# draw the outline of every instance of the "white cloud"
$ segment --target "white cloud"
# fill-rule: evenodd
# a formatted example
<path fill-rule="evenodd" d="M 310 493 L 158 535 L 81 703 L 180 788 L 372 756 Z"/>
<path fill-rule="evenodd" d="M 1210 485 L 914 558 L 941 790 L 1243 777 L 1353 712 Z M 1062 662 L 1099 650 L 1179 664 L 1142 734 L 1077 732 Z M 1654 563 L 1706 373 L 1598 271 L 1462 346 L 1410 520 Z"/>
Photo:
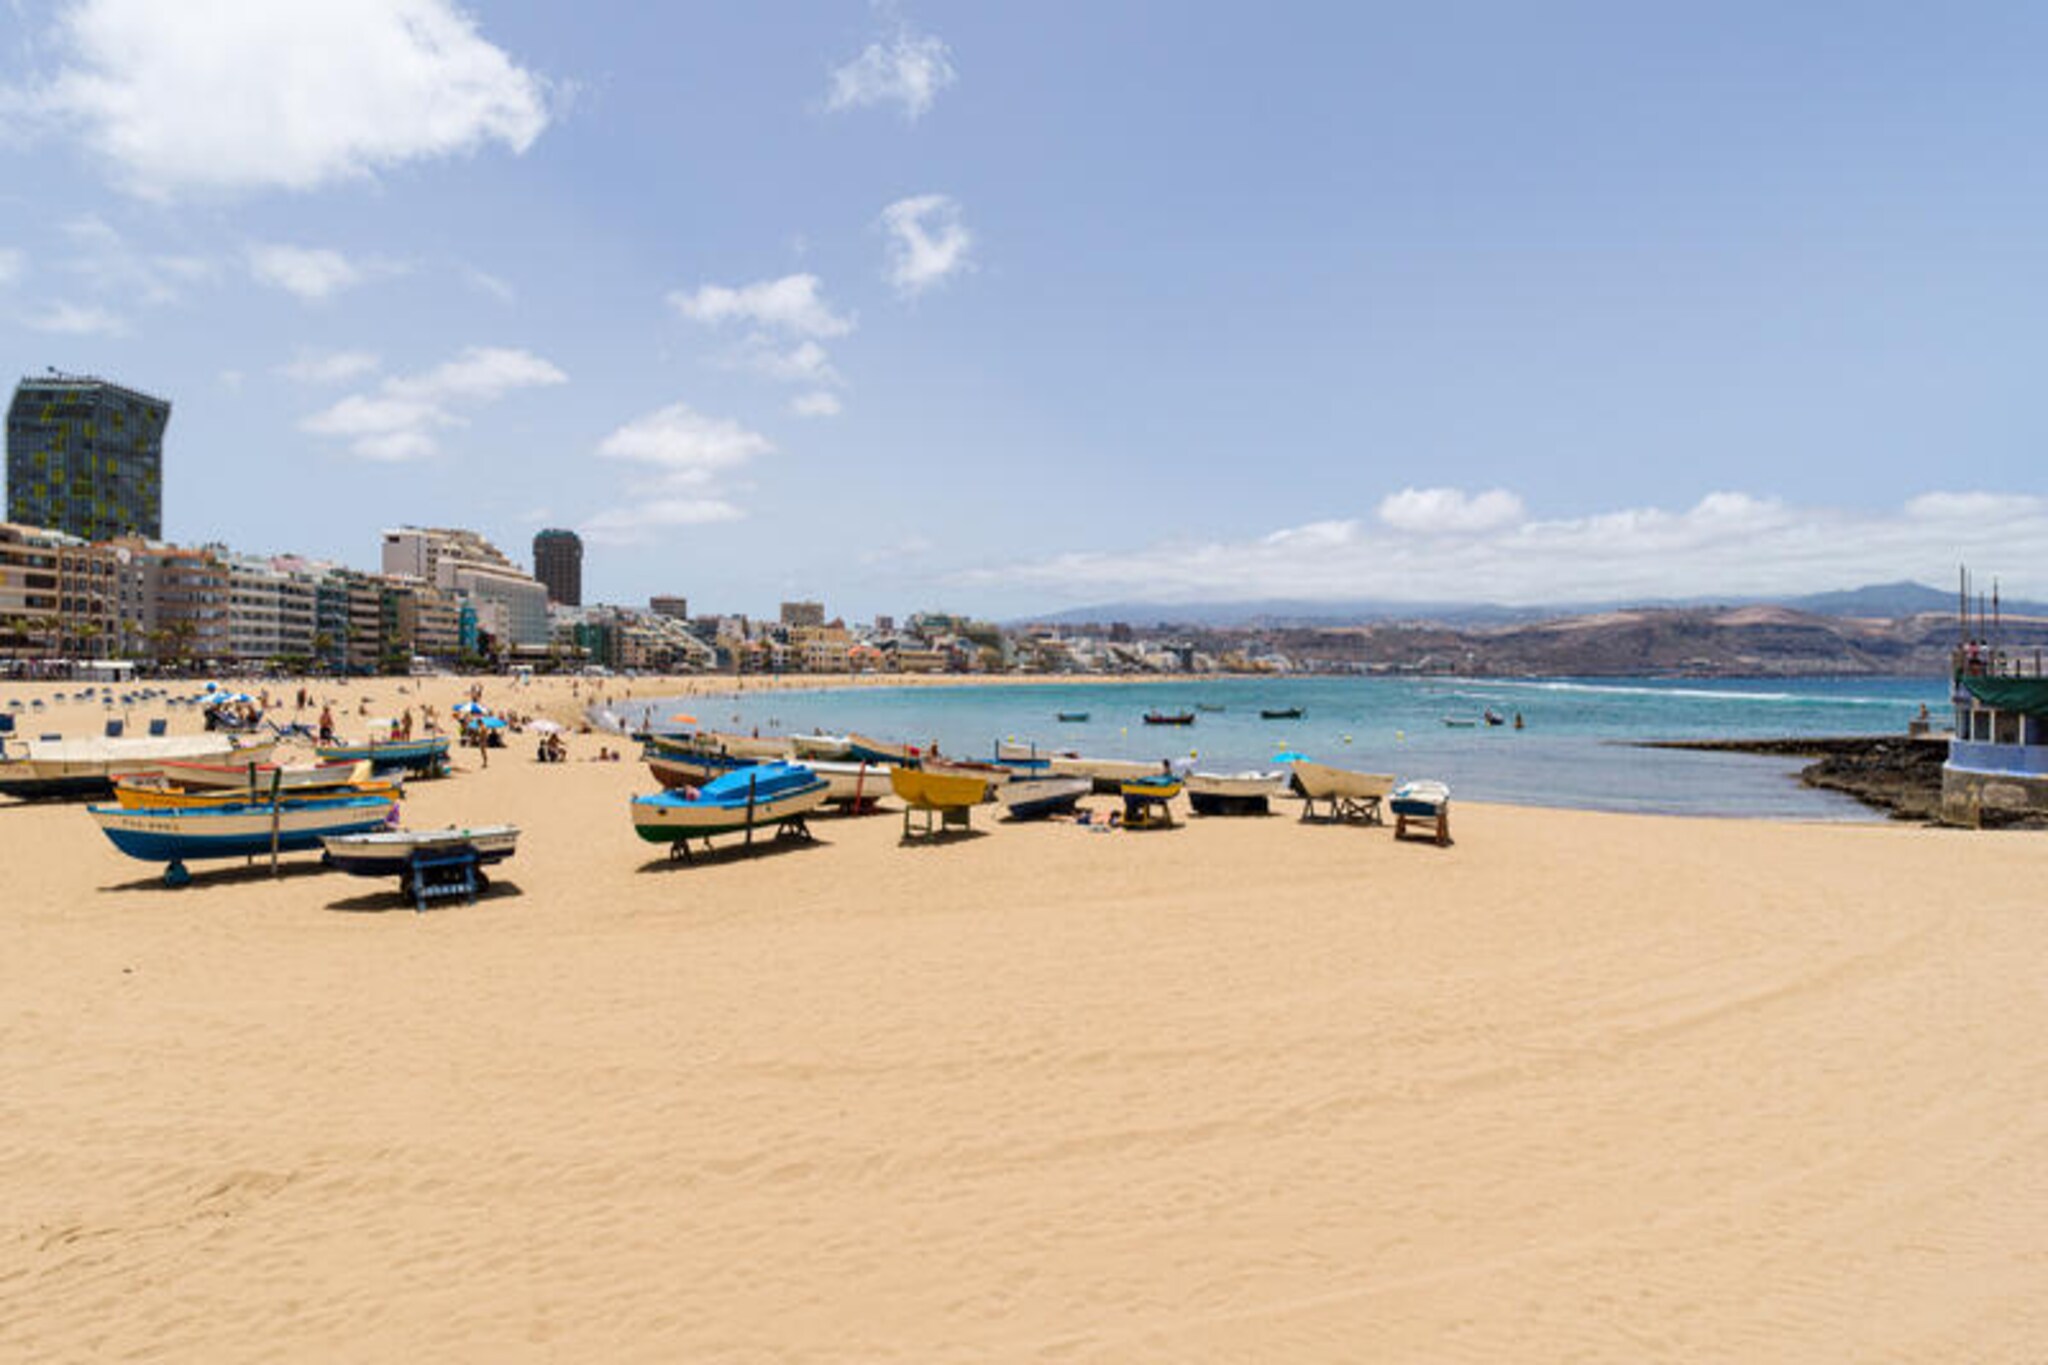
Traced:
<path fill-rule="evenodd" d="M 962 221 L 958 203 L 944 194 L 927 194 L 898 200 L 885 208 L 880 219 L 890 235 L 890 262 L 886 277 L 902 294 L 915 295 L 970 267 L 971 234 Z"/>
<path fill-rule="evenodd" d="M 1423 534 L 1491 531 L 1523 519 L 1522 499 L 1504 489 L 1494 489 L 1472 496 L 1454 488 L 1407 489 L 1383 498 L 1378 510 L 1379 520 L 1394 530 Z"/>
<path fill-rule="evenodd" d="M 453 359 L 417 376 L 390 376 L 372 393 L 350 395 L 299 423 L 307 433 L 348 439 L 352 453 L 369 460 L 392 462 L 424 458 L 437 452 L 436 431 L 468 424 L 463 409 L 488 404 L 520 389 L 554 386 L 568 378 L 551 363 L 528 352 L 511 348 L 471 347 Z M 320 373 L 317 362 L 308 366 L 308 373 Z"/>
<path fill-rule="evenodd" d="M 790 410 L 795 415 L 803 417 L 824 417 L 838 415 L 842 410 L 842 401 L 830 391 L 818 390 L 799 395 L 790 403 Z"/>
<path fill-rule="evenodd" d="M 708 284 L 691 293 L 671 291 L 667 301 L 686 317 L 710 325 L 738 321 L 780 333 L 809 338 L 842 336 L 854 330 L 853 319 L 834 313 L 821 297 L 821 281 L 813 274 L 796 274 L 737 287 Z"/>
<path fill-rule="evenodd" d="M 79 335 L 122 336 L 128 334 L 129 328 L 125 319 L 103 307 L 65 302 L 56 302 L 39 311 L 25 315 L 20 320 L 27 326 L 35 330 L 64 335 Z"/>
<path fill-rule="evenodd" d="M 728 419 L 706 417 L 683 403 L 676 403 L 619 427 L 599 444 L 598 455 L 639 464 L 656 471 L 666 480 L 683 484 L 702 482 L 718 472 L 736 467 L 774 450 L 772 442 Z"/>
<path fill-rule="evenodd" d="M 5 248 L 0 250 L 0 287 L 11 285 L 24 273 L 26 265 L 26 255 L 18 249 Z"/>
<path fill-rule="evenodd" d="M 84 214 L 65 221 L 60 228 L 73 251 L 60 261 L 60 268 L 79 279 L 91 292 L 116 298 L 125 306 L 154 307 L 176 301 L 185 287 L 212 279 L 217 272 L 216 262 L 205 257 L 182 254 L 148 254 L 133 247 L 115 227 L 96 215 Z"/>
<path fill-rule="evenodd" d="M 510 304 L 515 301 L 516 293 L 510 283 L 477 267 L 466 264 L 460 267 L 463 280 L 469 287 L 502 303 Z"/>
<path fill-rule="evenodd" d="M 295 360 L 278 368 L 277 372 L 298 382 L 314 384 L 331 384 L 342 383 L 376 371 L 382 363 L 376 354 L 358 350 L 302 353 Z"/>
<path fill-rule="evenodd" d="M 127 189 L 154 198 L 186 191 L 304 190 L 426 158 L 471 152 L 493 141 L 523 153 L 549 122 L 542 81 L 479 35 L 474 18 L 446 0 L 354 0 L 350 3 L 235 3 L 231 0 L 74 0 L 59 18 L 57 40 L 64 64 L 47 80 L 10 92 L 11 102 L 39 120 L 76 133 Z"/>
<path fill-rule="evenodd" d="M 1322 521 L 1243 541 L 1164 544 L 1133 552 L 1088 552 L 969 573 L 965 581 L 983 585 L 1029 585 L 1077 598 L 1100 595 L 1104 583 L 1145 583 L 1158 601 L 1281 599 L 1493 602 L 1514 605 L 1780 594 L 1841 588 L 1908 577 L 1931 583 L 1947 583 L 1958 561 L 1996 567 L 2011 594 L 2048 596 L 2048 573 L 2013 547 L 2048 543 L 2048 498 L 1989 492 L 1934 492 L 1915 498 L 1896 511 L 1802 507 L 1738 492 L 1713 492 L 1688 509 L 1631 508 L 1549 520 L 1525 518 L 1519 499 L 1501 489 L 1472 497 L 1458 492 L 1404 490 L 1383 502 L 1378 522 Z"/>
<path fill-rule="evenodd" d="M 602 510 L 584 521 L 578 530 L 595 543 L 627 544 L 645 540 L 658 528 L 738 520 L 745 514 L 712 485 L 721 477 L 776 449 L 768 439 L 728 419 L 707 417 L 680 401 L 621 425 L 597 446 L 598 456 L 638 466 L 645 474 L 630 483 L 631 502 Z"/>
<path fill-rule="evenodd" d="M 859 55 L 831 71 L 827 107 L 834 111 L 893 103 L 901 105 L 905 118 L 914 121 L 929 110 L 938 93 L 957 81 L 948 46 L 936 36 L 915 34 L 905 28 L 885 42 L 870 43 Z"/>
<path fill-rule="evenodd" d="M 362 282 L 368 277 L 368 272 L 335 250 L 259 243 L 248 248 L 248 263 L 251 275 L 260 283 L 283 289 L 305 300 L 318 302 Z"/>
<path fill-rule="evenodd" d="M 790 383 L 839 385 L 844 381 L 830 361 L 829 353 L 815 341 L 806 340 L 787 350 L 768 344 L 765 338 L 755 337 L 740 353 L 740 364 L 769 378 Z"/>
<path fill-rule="evenodd" d="M 577 529 L 586 542 L 604 545 L 625 545 L 646 542 L 655 531 L 665 528 L 711 524 L 742 519 L 745 514 L 726 500 L 714 498 L 693 499 L 672 498 L 645 500 L 626 506 L 606 509 L 584 520 Z"/>

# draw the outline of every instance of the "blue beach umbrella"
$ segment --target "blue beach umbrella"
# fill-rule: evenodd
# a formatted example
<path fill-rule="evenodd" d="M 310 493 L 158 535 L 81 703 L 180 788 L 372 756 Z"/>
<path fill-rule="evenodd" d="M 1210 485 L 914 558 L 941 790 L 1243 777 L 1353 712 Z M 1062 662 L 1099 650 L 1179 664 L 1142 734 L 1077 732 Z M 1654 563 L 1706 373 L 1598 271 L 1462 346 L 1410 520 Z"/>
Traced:
<path fill-rule="evenodd" d="M 469 715 L 486 716 L 490 714 L 489 708 L 472 701 L 465 701 L 454 705 L 451 709 L 452 713 L 458 715 Z"/>
<path fill-rule="evenodd" d="M 1294 750 L 1285 750 L 1274 755 L 1274 762 L 1289 763 L 1297 761 L 1307 761 L 1308 755 Z"/>

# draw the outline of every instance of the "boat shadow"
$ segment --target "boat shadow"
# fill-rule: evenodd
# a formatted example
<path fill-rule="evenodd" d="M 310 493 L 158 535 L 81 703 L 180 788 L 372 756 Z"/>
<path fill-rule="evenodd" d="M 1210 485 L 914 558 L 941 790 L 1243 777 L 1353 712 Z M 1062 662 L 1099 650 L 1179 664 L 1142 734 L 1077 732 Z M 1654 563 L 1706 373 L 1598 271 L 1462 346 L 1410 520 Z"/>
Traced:
<path fill-rule="evenodd" d="M 101 893 L 117 893 L 139 891 L 159 891 L 171 894 L 187 891 L 202 891 L 208 888 L 271 881 L 282 882 L 302 880 L 332 871 L 319 861 L 280 862 L 277 873 L 273 875 L 266 860 L 254 865 L 223 867 L 194 867 L 191 882 L 182 887 L 166 886 L 161 871 L 135 879 L 98 888 Z"/>
<path fill-rule="evenodd" d="M 703 847 L 691 847 L 688 858 L 666 854 L 642 864 L 636 871 L 642 875 L 675 872 L 783 856 L 813 849 L 831 847 L 830 842 L 813 835 L 807 838 L 778 838 L 758 839 L 751 845 L 741 842 Z"/>
<path fill-rule="evenodd" d="M 899 847 L 911 848 L 963 844 L 989 837 L 990 831 L 985 829 L 967 828 L 938 830 L 927 833 L 913 833 L 900 836 L 898 842 Z"/>
<path fill-rule="evenodd" d="M 409 893 L 393 889 L 373 891 L 329 902 L 323 909 L 333 913 L 372 914 L 403 912 L 431 913 L 445 910 L 464 909 L 502 898 L 521 898 L 526 894 L 518 883 L 493 876 L 488 887 L 481 890 L 473 902 L 463 897 L 452 896 L 428 902 L 423 910 L 415 904 Z"/>

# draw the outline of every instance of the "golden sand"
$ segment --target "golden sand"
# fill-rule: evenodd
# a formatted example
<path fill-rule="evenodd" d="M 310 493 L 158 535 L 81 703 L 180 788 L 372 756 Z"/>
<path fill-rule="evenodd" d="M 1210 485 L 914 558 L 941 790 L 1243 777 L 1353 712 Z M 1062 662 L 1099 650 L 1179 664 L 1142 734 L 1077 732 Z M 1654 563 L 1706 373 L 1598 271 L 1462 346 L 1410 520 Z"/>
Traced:
<path fill-rule="evenodd" d="M 607 738 L 572 736 L 570 764 L 537 765 L 527 740 L 409 792 L 408 824 L 513 821 L 526 833 L 484 901 L 416 916 L 380 883 L 339 877 L 300 854 L 282 875 L 209 865 L 181 892 L 113 850 L 78 806 L 0 806 L 0 1359 L 29 1361 L 1930 1360 L 2038 1360 L 2048 1340 L 2048 846 L 2038 835 L 1630 817 L 1459 805 L 1451 849 L 1275 817 L 1125 834 L 977 819 L 974 838 L 901 848 L 897 816 L 814 820 L 817 842 L 679 867 L 633 836 L 625 802 L 651 786 L 639 764 L 586 761 Z M 563 683 L 485 700 L 573 716 Z M 347 690 L 383 715 L 419 698 L 383 682 Z"/>

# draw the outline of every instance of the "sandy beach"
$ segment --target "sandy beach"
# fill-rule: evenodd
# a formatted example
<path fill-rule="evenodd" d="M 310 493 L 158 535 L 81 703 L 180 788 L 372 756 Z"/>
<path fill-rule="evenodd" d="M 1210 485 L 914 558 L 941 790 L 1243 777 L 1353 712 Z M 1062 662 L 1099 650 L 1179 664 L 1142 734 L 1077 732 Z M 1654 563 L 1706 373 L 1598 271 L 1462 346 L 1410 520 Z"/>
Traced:
<path fill-rule="evenodd" d="M 639 763 L 590 761 L 611 736 L 571 735 L 568 764 L 536 764 L 529 737 L 407 791 L 407 824 L 516 822 L 523 842 L 482 902 L 416 915 L 381 884 L 333 875 L 302 854 L 282 874 L 209 864 L 180 892 L 111 848 L 78 805 L 0 805 L 0 1359 L 237 1361 L 2018 1360 L 2048 1343 L 2047 840 L 1890 825 L 1785 825 L 1458 805 L 1450 849 L 1274 816 L 1134 834 L 976 818 L 973 838 L 903 848 L 895 814 L 813 821 L 816 842 L 679 866 L 633 836 L 626 800 L 653 787 Z M 425 700 L 445 711 L 465 682 L 323 684 L 343 730 Z M 490 680 L 486 702 L 572 721 L 589 698 L 551 680 L 518 690 Z M 97 731 L 97 709 L 72 704 L 34 728 Z M 708 685 L 631 682 L 640 699 Z"/>

